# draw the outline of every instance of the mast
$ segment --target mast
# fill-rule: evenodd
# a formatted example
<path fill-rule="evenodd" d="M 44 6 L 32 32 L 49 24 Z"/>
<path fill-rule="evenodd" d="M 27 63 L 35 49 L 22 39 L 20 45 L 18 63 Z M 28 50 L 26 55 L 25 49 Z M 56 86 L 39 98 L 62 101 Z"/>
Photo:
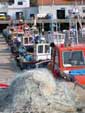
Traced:
<path fill-rule="evenodd" d="M 71 44 L 78 44 L 78 28 L 77 24 L 78 14 L 77 1 L 75 0 L 74 3 L 74 7 L 70 10 L 69 15 L 69 39 Z"/>
<path fill-rule="evenodd" d="M 52 34 L 53 32 L 53 13 L 54 9 L 53 11 L 54 4 L 54 0 L 52 0 Z"/>
<path fill-rule="evenodd" d="M 81 3 L 82 6 L 84 3 L 84 1 L 82 0 Z"/>
<path fill-rule="evenodd" d="M 76 39 L 78 45 L 78 30 L 77 21 L 78 18 L 80 24 L 79 13 L 78 7 L 77 0 L 75 0 L 76 4 L 75 5 L 75 10 L 77 18 L 76 21 L 76 37 L 77 41 Z"/>

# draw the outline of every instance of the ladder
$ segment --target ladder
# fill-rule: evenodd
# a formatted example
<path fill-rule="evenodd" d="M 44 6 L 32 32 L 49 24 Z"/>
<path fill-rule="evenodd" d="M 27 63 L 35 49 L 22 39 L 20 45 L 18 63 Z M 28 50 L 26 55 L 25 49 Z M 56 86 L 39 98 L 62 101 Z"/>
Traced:
<path fill-rule="evenodd" d="M 69 24 L 70 22 L 70 28 L 68 29 L 73 30 L 75 31 L 69 31 L 70 33 L 69 32 L 69 37 L 71 37 L 72 41 L 72 43 L 76 44 L 74 43 L 78 44 L 79 43 L 78 38 L 79 38 L 78 33 L 78 28 L 77 23 L 79 23 L 80 28 L 82 31 L 82 24 L 79 13 L 78 8 L 77 6 L 73 7 L 75 8 L 75 13 L 72 12 L 71 16 L 70 14 Z M 75 19 L 75 17 L 76 17 L 76 18 Z"/>
<path fill-rule="evenodd" d="M 77 25 L 77 21 L 78 20 L 74 19 L 73 15 L 72 15 L 69 20 L 69 36 L 71 44 L 77 44 L 78 42 L 78 38 Z"/>

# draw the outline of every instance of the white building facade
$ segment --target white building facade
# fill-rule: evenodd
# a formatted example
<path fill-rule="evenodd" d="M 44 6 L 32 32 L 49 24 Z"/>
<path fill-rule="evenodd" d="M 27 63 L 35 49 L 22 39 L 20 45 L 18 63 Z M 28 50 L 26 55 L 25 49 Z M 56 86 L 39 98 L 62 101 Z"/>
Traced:
<path fill-rule="evenodd" d="M 14 3 L 9 5 L 8 6 L 8 15 L 10 15 L 13 19 L 17 19 L 19 15 L 20 12 L 24 17 L 24 19 L 30 19 L 31 16 L 39 14 L 51 14 L 53 19 L 57 19 L 58 17 L 57 18 L 58 13 L 57 15 L 58 11 L 56 10 L 64 10 L 65 16 L 65 18 L 69 17 L 69 10 L 73 9 L 75 7 L 75 4 L 69 5 L 54 5 L 56 4 L 52 5 L 40 5 L 32 7 L 30 7 L 30 0 L 14 0 Z M 85 4 L 80 4 L 82 5 L 78 5 L 76 6 L 78 9 L 81 17 L 82 15 L 84 18 L 85 14 Z"/>
<path fill-rule="evenodd" d="M 8 3 L 6 2 L 0 2 L 0 13 L 7 13 L 8 11 Z"/>
<path fill-rule="evenodd" d="M 29 8 L 30 5 L 29 0 L 14 0 L 14 3 L 9 4 L 8 7 L 8 15 L 10 15 L 13 19 L 17 19 L 20 13 L 21 14 L 23 15 L 26 20 L 27 18 L 27 13 L 26 13 Z"/>
<path fill-rule="evenodd" d="M 58 10 L 64 10 L 65 12 L 65 18 L 68 18 L 69 16 L 69 10 L 74 10 L 78 9 L 79 13 L 81 17 L 85 17 L 85 4 L 83 5 L 76 5 L 78 6 L 74 5 L 51 5 L 43 6 L 39 6 L 39 8 L 38 9 L 40 14 L 45 14 L 43 13 L 49 14 L 50 13 L 51 14 L 53 19 L 57 19 L 57 14 Z M 49 10 L 48 11 L 48 9 L 49 9 Z"/>

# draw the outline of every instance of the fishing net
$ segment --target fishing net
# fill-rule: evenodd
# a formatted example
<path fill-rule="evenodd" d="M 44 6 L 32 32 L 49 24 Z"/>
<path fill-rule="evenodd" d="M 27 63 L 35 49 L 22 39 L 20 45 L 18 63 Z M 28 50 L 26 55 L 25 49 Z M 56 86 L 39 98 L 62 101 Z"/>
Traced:
<path fill-rule="evenodd" d="M 18 74 L 16 78 L 12 83 L 8 91 L 8 95 L 6 101 L 7 105 L 3 113 L 76 113 L 75 93 L 71 88 L 70 90 L 67 86 L 67 83 L 63 81 L 59 80 L 56 81 L 53 77 L 51 73 L 51 72 L 46 69 L 35 69 L 37 70 L 33 70 L 27 71 L 21 74 Z"/>

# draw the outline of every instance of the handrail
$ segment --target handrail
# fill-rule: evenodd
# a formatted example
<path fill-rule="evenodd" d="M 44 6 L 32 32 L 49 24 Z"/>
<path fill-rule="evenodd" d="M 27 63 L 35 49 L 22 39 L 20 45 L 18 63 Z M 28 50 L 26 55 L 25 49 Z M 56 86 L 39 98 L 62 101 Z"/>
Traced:
<path fill-rule="evenodd" d="M 52 23 L 53 20 L 53 23 L 69 23 L 69 19 L 53 19 L 55 20 L 48 19 L 50 20 L 46 19 L 40 19 L 36 22 L 39 23 Z M 0 24 L 10 24 L 12 22 L 9 20 L 0 20 Z M 28 19 L 30 20 L 25 20 L 26 23 L 34 23 L 34 20 Z M 18 24 L 19 22 L 19 20 L 13 20 L 14 25 L 15 24 Z M 85 19 L 80 19 L 82 23 L 85 23 Z M 77 21 L 78 23 L 78 19 L 73 19 L 73 21 Z"/>
<path fill-rule="evenodd" d="M 36 66 L 37 69 L 39 66 L 39 64 L 43 64 L 44 63 L 52 61 L 48 59 L 46 60 L 45 60 L 38 62 L 35 64 Z"/>

